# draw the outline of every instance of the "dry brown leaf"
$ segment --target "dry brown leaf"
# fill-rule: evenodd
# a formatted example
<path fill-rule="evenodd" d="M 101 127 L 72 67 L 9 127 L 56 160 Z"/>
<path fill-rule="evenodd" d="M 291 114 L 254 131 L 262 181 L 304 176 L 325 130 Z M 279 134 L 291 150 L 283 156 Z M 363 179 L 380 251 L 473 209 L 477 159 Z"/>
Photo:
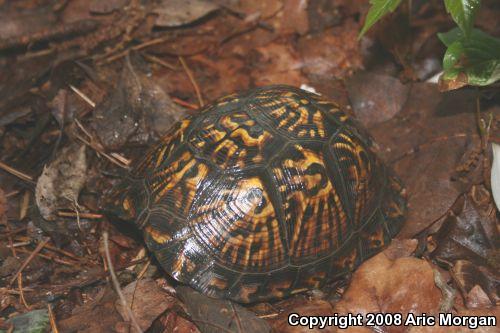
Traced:
<path fill-rule="evenodd" d="M 283 7 L 283 0 L 245 0 L 241 1 L 225 0 L 217 0 L 217 4 L 218 3 L 222 4 L 228 8 L 237 12 L 245 15 L 247 18 L 258 17 L 262 19 L 266 19 L 271 17 L 277 14 Z"/>
<path fill-rule="evenodd" d="M 92 0 L 89 4 L 89 10 L 91 13 L 104 14 L 108 14 L 114 11 L 122 8 L 128 4 L 130 0 L 110 0 L 106 1 L 96 0 Z"/>
<path fill-rule="evenodd" d="M 499 289 L 500 285 L 500 276 L 499 272 L 500 262 L 499 241 L 500 237 L 499 232 L 500 221 L 497 217 L 496 208 L 492 200 L 490 192 L 482 186 L 473 186 L 470 191 L 458 200 L 448 214 L 438 232 L 432 236 L 432 241 L 436 246 L 431 254 L 432 258 L 444 264 L 452 267 L 453 275 L 464 298 L 467 306 L 473 308 L 481 307 L 481 305 L 490 306 L 500 301 Z M 489 304 L 483 297 L 489 298 Z"/>
<path fill-rule="evenodd" d="M 203 333 L 219 333 L 222 331 L 228 333 L 232 332 L 237 333 L 264 333 L 271 332 L 271 328 L 265 320 L 257 317 L 254 313 L 239 305 L 228 300 L 211 298 L 200 293 L 189 287 L 183 286 L 176 288 L 177 294 L 185 306 L 192 320 L 199 328 Z"/>
<path fill-rule="evenodd" d="M 117 322 L 120 322 L 120 316 L 116 310 L 114 304 L 116 299 L 116 295 L 110 287 L 107 287 L 100 291 L 97 296 L 83 305 L 75 308 L 72 312 L 71 316 L 65 319 L 57 321 L 57 326 L 60 332 L 76 332 L 83 333 L 106 332 L 113 332 Z"/>
<path fill-rule="evenodd" d="M 425 313 L 430 314 L 438 312 L 441 299 L 441 291 L 435 286 L 433 269 L 428 262 L 414 257 L 408 257 L 409 253 L 415 249 L 417 243 L 413 240 L 399 241 L 395 239 L 389 248 L 362 264 L 354 273 L 348 288 L 341 299 L 335 306 L 335 311 L 341 314 L 354 313 L 364 314 L 371 313 L 410 313 L 418 314 Z M 390 326 L 380 328 L 385 332 L 403 332 L 407 329 L 403 326 Z M 346 332 L 352 332 L 349 328 Z"/>
<path fill-rule="evenodd" d="M 372 126 L 369 131 L 380 148 L 380 155 L 393 163 L 394 168 L 407 187 L 409 200 L 409 208 L 407 221 L 398 237 L 403 238 L 411 238 L 431 224 L 445 215 L 448 210 L 464 190 L 469 187 L 472 180 L 468 179 L 454 181 L 450 175 L 459 166 L 461 158 L 467 151 L 478 148 L 480 143 L 476 128 L 473 109 L 469 109 L 471 103 L 462 103 L 451 107 L 450 100 L 456 99 L 456 94 L 442 94 L 437 91 L 435 85 L 420 83 L 413 85 L 408 101 L 402 111 L 390 120 L 383 123 Z"/>
<path fill-rule="evenodd" d="M 362 61 L 357 40 L 357 23 L 349 19 L 344 25 L 326 30 L 321 34 L 301 37 L 297 46 L 297 49 L 301 57 L 301 68 L 306 75 L 311 78 L 315 76 L 333 79 L 342 78 L 356 70 L 362 67 Z"/>
<path fill-rule="evenodd" d="M 176 27 L 188 24 L 201 18 L 218 9 L 218 7 L 213 1 L 199 0 L 163 0 L 151 11 L 159 16 L 156 19 L 156 25 L 160 27 Z"/>
<path fill-rule="evenodd" d="M 322 329 L 317 328 L 309 329 L 309 327 L 299 326 L 292 326 L 288 324 L 288 316 L 293 313 L 297 313 L 301 316 L 328 316 L 332 315 L 336 312 L 329 302 L 321 300 L 313 300 L 311 301 L 305 301 L 298 305 L 293 305 L 280 314 L 278 318 L 273 321 L 273 329 L 278 333 L 296 333 L 319 332 L 332 333 L 338 330 L 334 327 L 326 327 Z"/>
<path fill-rule="evenodd" d="M 437 326 L 418 326 L 410 327 L 407 333 L 447 333 L 451 332 L 456 333 L 498 333 L 498 327 L 491 326 L 487 327 L 480 327 L 473 329 L 463 326 L 455 326 L 453 327 L 441 326 L 435 325 Z M 500 308 L 498 306 L 490 309 L 476 310 L 469 310 L 461 309 L 453 314 L 456 316 L 496 316 L 497 320 L 500 318 Z"/>
<path fill-rule="evenodd" d="M 321 33 L 327 28 L 331 27 L 340 23 L 342 19 L 342 14 L 339 9 L 339 1 L 319 0 L 314 1 L 309 1 L 307 9 L 307 12 L 309 24 L 309 28 L 312 33 Z"/>
<path fill-rule="evenodd" d="M 289 32 L 295 32 L 301 35 L 306 34 L 309 30 L 308 8 L 311 4 L 307 1 L 299 0 L 289 0 L 284 3 L 283 10 L 279 12 L 276 16 L 279 21 L 279 29 L 282 34 Z"/>
<path fill-rule="evenodd" d="M 197 327 L 191 322 L 176 312 L 167 310 L 164 314 L 160 315 L 153 323 L 146 333 L 169 333 L 173 332 L 186 333 L 200 333 Z"/>
<path fill-rule="evenodd" d="M 302 75 L 301 70 L 302 64 L 299 58 L 299 56 L 290 45 L 274 43 L 271 43 L 266 46 L 256 48 L 255 53 L 256 60 L 251 75 L 255 86 L 260 86 L 272 84 L 287 84 L 297 86 L 307 82 L 307 79 Z"/>
<path fill-rule="evenodd" d="M 129 141 L 132 141 L 143 144 L 151 140 L 155 140 L 165 134 L 173 123 L 185 114 L 183 108 L 173 102 L 168 95 L 158 84 L 142 71 L 141 67 L 136 65 L 128 56 L 125 61 L 119 84 L 96 108 L 94 112 L 93 126 L 100 141 L 108 149 L 119 149 Z"/>
<path fill-rule="evenodd" d="M 122 290 L 128 305 L 131 309 L 139 325 L 144 331 L 148 329 L 156 318 L 165 311 L 173 307 L 178 301 L 172 296 L 168 294 L 158 286 L 154 280 L 150 279 L 143 279 L 129 284 Z M 125 321 L 129 321 L 127 313 L 119 299 L 115 303 L 116 308 L 124 320 Z"/>
<path fill-rule="evenodd" d="M 40 212 L 44 219 L 49 220 L 54 220 L 58 209 L 69 209 L 73 210 L 76 208 L 80 191 L 85 183 L 86 179 L 87 168 L 88 168 L 85 150 L 85 145 L 74 144 L 62 149 L 59 153 L 58 157 L 46 167 L 39 178 L 38 177 L 35 193 L 36 202 Z"/>

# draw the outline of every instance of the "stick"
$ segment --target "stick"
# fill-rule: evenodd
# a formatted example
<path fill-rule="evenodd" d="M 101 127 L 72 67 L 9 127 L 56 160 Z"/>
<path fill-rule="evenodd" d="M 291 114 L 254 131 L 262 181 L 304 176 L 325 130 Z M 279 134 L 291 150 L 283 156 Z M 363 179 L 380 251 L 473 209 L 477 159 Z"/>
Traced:
<path fill-rule="evenodd" d="M 113 285 L 118 295 L 123 306 L 127 312 L 129 318 L 137 332 L 143 333 L 143 332 L 138 323 L 132 311 L 128 305 L 126 300 L 120 288 L 120 286 L 114 270 L 109 251 L 109 246 L 108 233 L 104 230 L 103 235 L 104 247 L 106 260 L 110 275 L 111 275 Z"/>
<path fill-rule="evenodd" d="M 31 308 L 26 301 L 25 297 L 24 296 L 22 281 L 22 273 L 20 273 L 17 280 L 18 282 L 19 294 L 21 301 L 28 311 L 29 310 L 31 309 Z"/>
<path fill-rule="evenodd" d="M 204 102 L 199 88 L 196 82 L 192 73 L 188 67 L 185 61 L 182 56 L 179 56 L 179 59 L 189 79 L 195 90 L 199 103 L 200 107 L 202 107 L 204 106 Z"/>
<path fill-rule="evenodd" d="M 35 256 L 38 252 L 40 252 L 45 245 L 51 239 L 47 238 L 40 242 L 37 246 L 23 263 L 16 273 L 10 281 L 8 286 L 11 286 L 18 276 L 30 262 Z"/>
<path fill-rule="evenodd" d="M 95 108 L 96 104 L 95 102 L 94 102 L 80 90 L 72 85 L 69 85 L 70 89 L 74 92 L 88 104 L 93 108 Z"/>
<path fill-rule="evenodd" d="M 52 329 L 52 333 L 59 333 L 58 329 L 56 325 L 55 317 L 53 313 L 51 305 L 48 303 L 47 305 L 49 317 L 51 328 Z"/>
<path fill-rule="evenodd" d="M 103 215 L 102 214 L 90 213 L 78 213 L 72 212 L 58 211 L 57 214 L 60 217 L 77 217 L 77 216 L 83 219 L 99 219 L 103 218 Z"/>
<path fill-rule="evenodd" d="M 11 174 L 25 181 L 33 183 L 34 181 L 32 177 L 17 170 L 11 167 L 0 161 L 0 169 L 2 169 Z"/>
<path fill-rule="evenodd" d="M 182 106 L 186 107 L 193 110 L 197 110 L 198 108 L 199 107 L 195 105 L 188 102 L 182 100 L 176 97 L 171 97 L 172 101 L 173 101 L 178 104 Z"/>

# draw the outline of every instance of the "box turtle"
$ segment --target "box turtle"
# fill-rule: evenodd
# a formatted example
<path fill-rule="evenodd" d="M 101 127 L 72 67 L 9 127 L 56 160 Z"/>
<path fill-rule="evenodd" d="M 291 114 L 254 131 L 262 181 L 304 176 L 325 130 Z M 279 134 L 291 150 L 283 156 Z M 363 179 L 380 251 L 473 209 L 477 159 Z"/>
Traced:
<path fill-rule="evenodd" d="M 379 160 L 372 150 L 369 136 L 336 103 L 300 89 L 281 85 L 259 88 L 222 98 L 204 108 L 197 114 L 176 123 L 166 136 L 135 165 L 131 174 L 114 188 L 106 199 L 105 209 L 117 218 L 133 221 L 143 232 L 147 246 L 154 254 L 164 270 L 177 280 L 213 297 L 219 297 L 245 303 L 280 298 L 321 286 L 327 281 L 346 275 L 367 258 L 381 250 L 397 233 L 403 224 L 406 207 L 403 186 Z"/>

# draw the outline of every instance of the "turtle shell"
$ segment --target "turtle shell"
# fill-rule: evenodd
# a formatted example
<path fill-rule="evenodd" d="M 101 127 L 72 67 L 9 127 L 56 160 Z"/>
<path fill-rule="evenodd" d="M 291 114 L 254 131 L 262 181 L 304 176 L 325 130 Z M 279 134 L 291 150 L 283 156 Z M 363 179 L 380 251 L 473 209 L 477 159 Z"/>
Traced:
<path fill-rule="evenodd" d="M 133 220 L 143 232 L 147 246 L 155 255 L 164 270 L 176 279 L 210 296 L 226 298 L 245 303 L 280 298 L 309 289 L 321 287 L 325 282 L 349 273 L 364 260 L 381 250 L 397 233 L 403 224 L 406 205 L 403 186 L 379 160 L 371 149 L 370 137 L 334 103 L 314 94 L 288 86 L 269 86 L 225 97 L 204 108 L 200 113 L 176 123 L 168 134 L 135 166 L 131 176 L 116 187 L 108 204 L 108 210 L 123 218 Z"/>

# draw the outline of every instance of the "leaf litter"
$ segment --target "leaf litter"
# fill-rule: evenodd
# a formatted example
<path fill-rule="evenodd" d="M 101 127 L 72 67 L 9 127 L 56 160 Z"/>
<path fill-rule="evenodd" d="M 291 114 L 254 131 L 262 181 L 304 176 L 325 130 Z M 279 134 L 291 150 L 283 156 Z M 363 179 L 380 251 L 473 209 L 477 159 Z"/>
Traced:
<path fill-rule="evenodd" d="M 26 24 L 11 24 L 13 31 L 0 30 L 0 76 L 12 78 L 0 84 L 0 192 L 1 281 L 0 298 L 0 329 L 9 329 L 9 321 L 31 312 L 22 304 L 21 292 L 30 309 L 46 309 L 50 302 L 59 332 L 129 332 L 130 324 L 109 283 L 99 241 L 104 230 L 109 231 L 111 257 L 128 304 L 145 332 L 265 332 L 310 332 L 308 328 L 288 325 L 288 314 L 325 315 L 377 312 L 391 312 L 436 314 L 443 309 L 458 315 L 498 315 L 498 213 L 490 192 L 491 154 L 489 142 L 500 142 L 498 91 L 462 89 L 441 94 L 436 85 L 418 81 L 437 73 L 444 48 L 435 39 L 435 31 L 444 31 L 451 21 L 432 4 L 414 3 L 408 24 L 400 20 L 411 11 L 391 14 L 384 24 L 356 40 L 369 6 L 364 1 L 113 1 L 108 3 L 76 1 L 66 5 L 42 1 L 43 5 L 27 0 L 15 5 L 0 4 L 0 10 L 14 22 L 24 22 L 27 13 L 44 34 L 39 34 Z M 174 121 L 195 112 L 200 98 L 206 101 L 246 88 L 273 83 L 306 85 L 336 100 L 369 129 L 379 155 L 393 167 L 407 186 L 410 212 L 404 228 L 390 247 L 362 264 L 351 276 L 314 291 L 271 303 L 242 306 L 228 301 L 211 299 L 177 284 L 156 267 L 156 261 L 149 259 L 137 232 L 127 224 L 107 220 L 98 209 L 101 195 L 126 172 L 128 162 L 143 154 L 145 147 L 160 138 Z M 440 327 L 377 326 L 348 328 L 349 332 L 442 332 Z M 47 234 L 51 237 L 21 272 L 21 284 L 4 287 Z M 477 17 L 495 17 L 499 9 L 486 2 Z M 495 19 L 481 21 L 481 27 L 495 36 Z M 493 328 L 481 327 L 477 332 L 493 332 Z M 61 18 L 62 25 L 56 29 L 52 22 Z M 389 38 L 386 30 L 401 32 Z M 325 332 L 345 331 L 331 326 Z"/>

